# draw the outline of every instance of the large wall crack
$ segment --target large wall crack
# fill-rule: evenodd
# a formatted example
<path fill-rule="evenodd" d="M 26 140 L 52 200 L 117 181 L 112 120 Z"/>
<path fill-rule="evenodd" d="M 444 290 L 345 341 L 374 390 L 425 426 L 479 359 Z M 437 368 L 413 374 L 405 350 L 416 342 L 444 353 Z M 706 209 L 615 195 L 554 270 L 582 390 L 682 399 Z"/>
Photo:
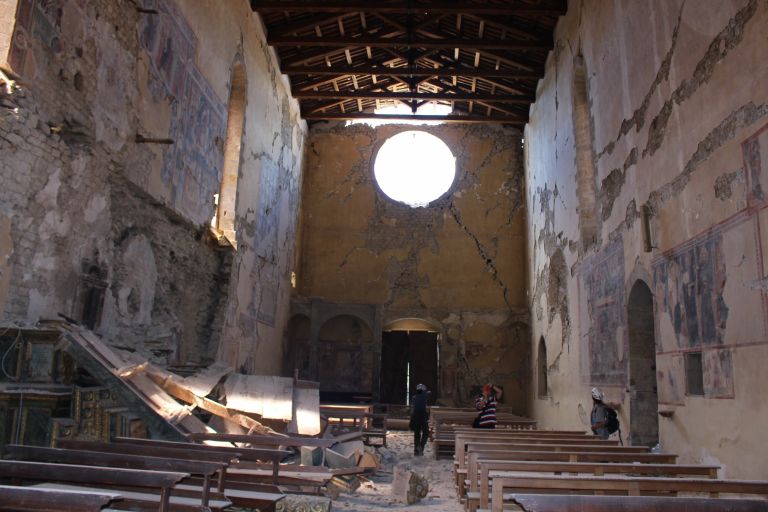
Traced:
<path fill-rule="evenodd" d="M 461 228 L 473 241 L 481 257 L 485 261 L 485 266 L 493 281 L 497 283 L 502 288 L 504 300 L 508 307 L 512 307 L 509 301 L 508 296 L 509 290 L 499 277 L 497 269 L 493 257 L 488 249 L 482 244 L 478 238 L 462 221 L 460 213 L 455 205 L 452 201 L 448 207 L 455 221 Z"/>
<path fill-rule="evenodd" d="M 684 1 L 681 5 L 675 27 L 673 31 L 670 47 L 660 65 L 655 78 L 644 98 L 640 106 L 634 112 L 632 117 L 623 121 L 617 138 L 609 143 L 597 156 L 598 160 L 605 154 L 611 154 L 615 148 L 616 144 L 634 128 L 639 131 L 644 125 L 646 113 L 651 101 L 656 91 L 660 84 L 668 79 L 669 71 L 671 67 L 671 63 L 677 43 L 679 31 L 682 19 L 682 15 L 686 2 Z"/>
<path fill-rule="evenodd" d="M 659 114 L 655 117 L 650 126 L 647 146 L 643 153 L 643 157 L 654 154 L 662 145 L 667 126 L 674 104 L 680 105 L 689 98 L 703 85 L 709 81 L 718 63 L 724 59 L 732 49 L 736 47 L 742 40 L 744 35 L 744 27 L 757 11 L 758 0 L 752 0 L 737 13 L 711 43 L 704 56 L 697 64 L 692 77 L 683 81 L 673 93 L 670 99 L 666 101 Z"/>

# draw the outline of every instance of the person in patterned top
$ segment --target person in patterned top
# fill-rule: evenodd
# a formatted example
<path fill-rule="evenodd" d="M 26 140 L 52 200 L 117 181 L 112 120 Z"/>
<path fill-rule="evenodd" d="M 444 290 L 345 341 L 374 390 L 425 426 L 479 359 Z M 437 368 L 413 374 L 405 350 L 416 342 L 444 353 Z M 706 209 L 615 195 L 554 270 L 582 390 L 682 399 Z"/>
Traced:
<path fill-rule="evenodd" d="M 503 391 L 500 387 L 496 386 L 490 383 L 483 385 L 482 396 L 478 397 L 475 403 L 475 407 L 479 412 L 473 424 L 474 428 L 494 429 L 497 423 L 496 414 L 497 401 L 501 398 Z"/>

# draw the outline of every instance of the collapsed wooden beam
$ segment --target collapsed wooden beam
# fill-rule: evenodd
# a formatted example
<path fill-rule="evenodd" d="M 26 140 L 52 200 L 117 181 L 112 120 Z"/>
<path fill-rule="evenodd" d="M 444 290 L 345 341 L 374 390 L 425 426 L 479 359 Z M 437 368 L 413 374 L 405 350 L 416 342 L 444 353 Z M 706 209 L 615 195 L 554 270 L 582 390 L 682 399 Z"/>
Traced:
<path fill-rule="evenodd" d="M 195 406 L 212 414 L 236 423 L 252 432 L 268 435 L 276 433 L 273 430 L 250 417 L 232 410 L 217 402 L 207 398 L 198 396 L 176 381 L 172 375 L 158 373 L 149 369 L 145 372 L 154 382 L 175 398 L 187 403 Z"/>

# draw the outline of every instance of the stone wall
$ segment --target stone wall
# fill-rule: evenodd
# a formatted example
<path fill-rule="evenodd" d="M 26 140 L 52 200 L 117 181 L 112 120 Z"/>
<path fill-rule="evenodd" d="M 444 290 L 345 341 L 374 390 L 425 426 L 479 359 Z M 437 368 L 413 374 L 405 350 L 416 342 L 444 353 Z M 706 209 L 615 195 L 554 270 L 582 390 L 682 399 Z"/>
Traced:
<path fill-rule="evenodd" d="M 381 328 L 401 319 L 414 318 L 427 322 L 439 332 L 440 370 L 438 396 L 447 403 L 468 403 L 471 387 L 492 380 L 504 386 L 507 393 L 504 404 L 522 413 L 526 412 L 529 386 L 528 326 L 525 285 L 523 181 L 521 141 L 518 130 L 489 126 L 445 125 L 423 127 L 317 124 L 311 130 L 308 149 L 307 173 L 303 196 L 302 247 L 298 287 L 301 296 L 318 298 L 330 303 L 375 305 L 381 308 Z M 393 134 L 412 129 L 424 130 L 444 140 L 457 159 L 457 177 L 447 193 L 427 207 L 413 208 L 389 199 L 378 188 L 372 172 L 377 149 Z M 373 333 L 380 340 L 381 331 Z"/>
<path fill-rule="evenodd" d="M 547 346 L 548 392 L 533 401 L 534 416 L 545 426 L 587 428 L 591 404 L 589 388 L 597 384 L 619 406 L 624 437 L 642 439 L 636 432 L 657 421 L 662 449 L 679 454 L 681 462 L 717 462 L 730 477 L 766 477 L 768 473 L 760 426 L 768 422 L 768 411 L 761 393 L 768 383 L 758 364 L 768 353 L 767 316 L 763 259 L 765 233 L 763 185 L 768 144 L 768 74 L 765 29 L 768 24 L 768 3 L 763 0 L 627 2 L 626 1 L 570 2 L 568 14 L 559 21 L 555 44 L 526 129 L 527 193 L 530 229 L 532 344 L 544 338 Z M 637 285 L 653 291 L 652 325 L 646 307 L 630 305 L 630 293 Z M 642 338 L 655 349 L 655 362 L 630 350 Z M 643 364 L 655 370 L 656 391 L 634 373 Z M 658 393 L 658 411 L 638 406 L 642 394 Z M 597 225 L 594 243 L 584 239 L 584 225 Z"/>
<path fill-rule="evenodd" d="M 275 55 L 265 46 L 262 25 L 245 0 L 184 2 L 170 0 L 18 0 L 7 64 L 19 79 L 13 93 L 3 92 L 0 110 L 0 299 L 4 322 L 30 323 L 62 314 L 89 325 L 116 344 L 137 350 L 162 363 L 206 364 L 218 357 L 246 372 L 271 373 L 282 364 L 282 333 L 287 317 L 306 127 L 277 70 Z M 237 191 L 234 249 L 216 240 L 209 228 L 221 182 L 233 68 L 236 64 L 245 69 L 244 120 Z"/>

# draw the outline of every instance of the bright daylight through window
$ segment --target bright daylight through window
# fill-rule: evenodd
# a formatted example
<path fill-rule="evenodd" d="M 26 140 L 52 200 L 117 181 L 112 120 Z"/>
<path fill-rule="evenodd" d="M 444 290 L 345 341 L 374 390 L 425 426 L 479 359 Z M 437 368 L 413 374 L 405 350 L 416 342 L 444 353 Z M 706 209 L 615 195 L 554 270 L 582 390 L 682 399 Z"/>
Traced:
<path fill-rule="evenodd" d="M 455 175 L 456 165 L 455 158 L 446 144 L 438 137 L 422 131 L 405 131 L 391 137 L 384 143 L 377 154 L 374 166 L 374 175 L 382 191 L 392 199 L 414 207 L 425 206 L 442 196 L 452 185 Z"/>

